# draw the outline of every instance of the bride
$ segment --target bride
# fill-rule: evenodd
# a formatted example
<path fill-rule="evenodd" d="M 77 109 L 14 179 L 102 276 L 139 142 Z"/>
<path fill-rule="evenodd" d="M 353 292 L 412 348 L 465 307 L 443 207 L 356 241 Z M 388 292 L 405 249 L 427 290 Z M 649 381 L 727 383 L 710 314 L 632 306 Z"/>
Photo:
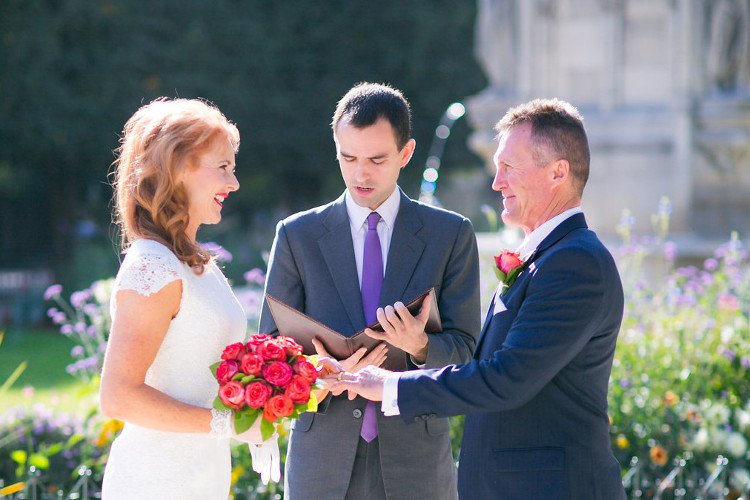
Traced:
<path fill-rule="evenodd" d="M 160 98 L 140 108 L 126 123 L 115 166 L 116 214 L 126 254 L 117 276 L 110 306 L 113 322 L 101 378 L 100 403 L 104 415 L 126 421 L 123 431 L 113 444 L 104 475 L 103 493 L 104 499 L 161 498 L 228 498 L 230 487 L 231 463 L 229 437 L 250 443 L 262 442 L 257 427 L 235 436 L 231 414 L 210 409 L 219 388 L 208 367 L 219 358 L 225 345 L 245 340 L 246 318 L 226 279 L 207 252 L 195 241 L 199 225 L 219 223 L 223 202 L 240 187 L 235 174 L 235 154 L 239 145 L 239 131 L 218 109 L 200 100 Z"/>

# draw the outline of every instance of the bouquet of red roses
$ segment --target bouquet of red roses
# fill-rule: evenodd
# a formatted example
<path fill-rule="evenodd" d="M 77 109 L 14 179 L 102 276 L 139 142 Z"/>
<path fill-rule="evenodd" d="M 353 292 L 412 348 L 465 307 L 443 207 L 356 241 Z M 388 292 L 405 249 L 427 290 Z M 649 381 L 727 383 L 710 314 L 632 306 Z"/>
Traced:
<path fill-rule="evenodd" d="M 318 401 L 312 389 L 320 389 L 316 383 L 318 374 L 314 361 L 302 354 L 302 347 L 292 338 L 281 336 L 274 337 L 266 334 L 255 334 L 245 343 L 235 343 L 227 346 L 221 356 L 221 360 L 210 367 L 220 386 L 213 405 L 218 410 L 233 410 L 235 432 L 242 433 L 251 427 L 258 417 L 262 416 L 260 427 L 262 437 L 266 441 L 274 432 L 274 424 L 285 418 L 296 419 L 303 411 L 317 411 Z"/>

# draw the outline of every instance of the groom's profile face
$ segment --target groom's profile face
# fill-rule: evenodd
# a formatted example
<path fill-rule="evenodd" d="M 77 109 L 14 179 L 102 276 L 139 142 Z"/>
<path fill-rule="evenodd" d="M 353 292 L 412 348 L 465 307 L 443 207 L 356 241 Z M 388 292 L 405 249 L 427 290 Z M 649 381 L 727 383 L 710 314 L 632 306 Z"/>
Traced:
<path fill-rule="evenodd" d="M 338 159 L 343 179 L 350 195 L 357 205 L 375 210 L 392 194 L 395 189 L 401 169 L 408 163 L 414 150 L 414 139 L 409 140 L 403 148 L 399 150 L 393 127 L 387 119 L 381 118 L 371 125 L 364 127 L 357 127 L 351 124 L 349 120 L 344 119 L 336 127 L 334 134 Z"/>

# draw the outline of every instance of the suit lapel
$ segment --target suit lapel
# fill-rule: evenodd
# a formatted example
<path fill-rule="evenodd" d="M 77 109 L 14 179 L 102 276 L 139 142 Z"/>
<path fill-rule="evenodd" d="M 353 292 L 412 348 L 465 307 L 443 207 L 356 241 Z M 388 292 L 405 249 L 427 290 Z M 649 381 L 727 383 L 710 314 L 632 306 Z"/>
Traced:
<path fill-rule="evenodd" d="M 578 213 L 565 220 L 556 227 L 538 246 L 532 253 L 524 264 L 524 270 L 517 278 L 516 282 L 523 279 L 523 275 L 529 272 L 530 265 L 545 251 L 573 230 L 577 229 L 588 228 L 583 213 Z M 487 316 L 475 349 L 475 357 L 478 357 L 483 343 L 490 329 L 494 316 L 492 312 L 494 308 L 494 300 L 493 300 L 487 313 Z M 513 284 L 508 291 L 509 295 L 512 292 Z"/>
<path fill-rule="evenodd" d="M 407 197 L 404 193 L 400 192 L 401 197 L 399 211 L 395 221 L 394 227 L 389 249 L 384 281 L 380 299 L 380 305 L 391 304 L 396 301 L 404 299 L 403 295 L 409 283 L 425 247 L 425 243 L 415 235 L 422 227 L 422 223 L 417 213 L 416 203 Z"/>
<path fill-rule="evenodd" d="M 350 225 L 343 195 L 333 203 L 333 205 L 322 223 L 329 231 L 318 239 L 318 244 L 342 303 L 353 327 L 352 332 L 356 332 L 365 326 L 365 322 L 354 253 Z"/>

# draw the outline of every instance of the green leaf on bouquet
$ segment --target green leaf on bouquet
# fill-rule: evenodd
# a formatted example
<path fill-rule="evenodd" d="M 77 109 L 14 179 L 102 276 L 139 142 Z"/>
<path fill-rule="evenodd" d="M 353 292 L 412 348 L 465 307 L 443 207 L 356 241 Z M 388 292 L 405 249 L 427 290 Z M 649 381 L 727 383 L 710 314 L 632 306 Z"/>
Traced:
<path fill-rule="evenodd" d="M 312 412 L 317 412 L 318 408 L 318 400 L 314 392 L 311 392 L 309 401 L 307 402 L 306 409 L 305 411 Z"/>
<path fill-rule="evenodd" d="M 218 396 L 214 400 L 213 404 L 213 408 L 219 410 L 231 410 L 232 408 L 224 404 Z"/>
<path fill-rule="evenodd" d="M 214 377 L 216 377 L 216 374 L 218 366 L 221 364 L 221 361 L 219 361 L 209 366 L 209 368 Z"/>
<path fill-rule="evenodd" d="M 234 417 L 234 422 L 235 432 L 239 434 L 249 429 L 254 423 L 258 417 L 261 411 L 254 409 L 246 410 L 248 409 L 241 411 L 235 412 Z"/>
<path fill-rule="evenodd" d="M 246 385 L 253 380 L 257 378 L 256 377 L 252 375 L 245 375 L 247 376 L 243 376 L 240 381 L 243 386 Z"/>
<path fill-rule="evenodd" d="M 274 432 L 274 428 L 273 423 L 267 421 L 267 420 L 263 419 L 260 426 L 261 430 L 261 436 L 264 441 L 268 440 L 272 436 Z"/>
<path fill-rule="evenodd" d="M 234 381 L 242 380 L 245 375 L 244 373 L 240 372 L 233 376 L 231 380 Z"/>

